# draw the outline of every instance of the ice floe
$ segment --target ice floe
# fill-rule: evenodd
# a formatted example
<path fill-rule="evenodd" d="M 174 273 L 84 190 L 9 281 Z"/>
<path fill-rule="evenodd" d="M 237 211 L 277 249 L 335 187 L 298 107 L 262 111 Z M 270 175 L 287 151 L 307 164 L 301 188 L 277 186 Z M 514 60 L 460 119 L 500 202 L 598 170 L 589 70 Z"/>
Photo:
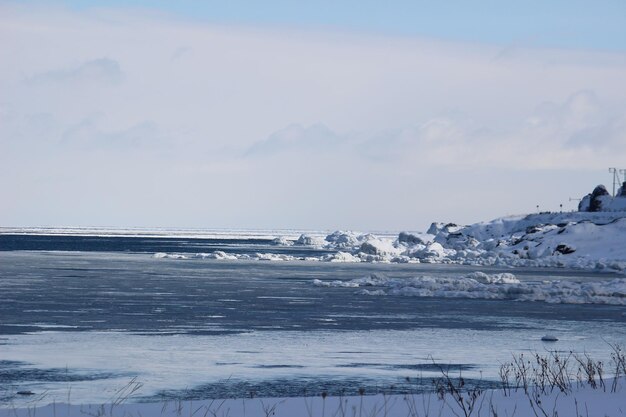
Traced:
<path fill-rule="evenodd" d="M 330 281 L 314 280 L 313 285 L 323 287 L 358 288 L 360 294 L 379 296 L 401 296 L 497 300 L 530 301 L 565 304 L 597 304 L 626 305 L 626 279 L 618 279 L 589 282 L 581 282 L 570 280 L 532 281 L 521 281 L 511 273 L 488 274 L 481 272 L 475 272 L 463 277 L 444 277 L 422 276 L 411 278 L 389 278 L 380 275 L 376 275 L 344 281 L 338 280 Z"/>

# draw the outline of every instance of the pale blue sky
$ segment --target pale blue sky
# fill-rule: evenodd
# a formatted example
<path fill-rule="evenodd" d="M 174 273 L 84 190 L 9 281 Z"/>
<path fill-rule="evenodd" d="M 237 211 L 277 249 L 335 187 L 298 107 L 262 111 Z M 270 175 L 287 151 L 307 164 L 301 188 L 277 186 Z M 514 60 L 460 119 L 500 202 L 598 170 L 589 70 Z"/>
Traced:
<path fill-rule="evenodd" d="M 626 2 L 622 0 L 528 0 L 524 1 L 470 0 L 425 1 L 397 0 L 384 1 L 376 0 L 269 0 L 265 1 L 243 0 L 216 1 L 182 0 L 118 0 L 100 1 L 62 0 L 44 2 L 82 10 L 96 7 L 119 8 L 142 8 L 171 13 L 184 17 L 220 23 L 263 25 L 284 25 L 317 27 L 326 26 L 347 30 L 368 31 L 398 35 L 416 35 L 451 40 L 457 40 L 526 46 L 537 46 L 626 50 Z"/>

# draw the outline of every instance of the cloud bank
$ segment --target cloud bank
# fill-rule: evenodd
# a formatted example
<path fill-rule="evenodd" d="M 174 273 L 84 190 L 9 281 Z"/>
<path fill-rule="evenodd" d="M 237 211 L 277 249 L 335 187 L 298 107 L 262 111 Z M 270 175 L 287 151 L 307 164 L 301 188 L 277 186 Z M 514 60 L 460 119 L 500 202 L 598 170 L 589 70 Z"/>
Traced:
<path fill-rule="evenodd" d="M 607 166 L 615 166 L 626 149 L 626 54 L 584 50 L 533 49 L 447 42 L 433 39 L 276 28 L 240 27 L 198 23 L 137 11 L 106 9 L 77 12 L 53 8 L 0 5 L 0 60 L 11 63 L 0 68 L 0 183 L 9 198 L 0 210 L 4 225 L 79 225 L 397 229 L 422 229 L 430 220 L 479 221 L 495 216 L 534 210 L 537 203 L 548 210 L 584 193 L 604 177 Z"/>

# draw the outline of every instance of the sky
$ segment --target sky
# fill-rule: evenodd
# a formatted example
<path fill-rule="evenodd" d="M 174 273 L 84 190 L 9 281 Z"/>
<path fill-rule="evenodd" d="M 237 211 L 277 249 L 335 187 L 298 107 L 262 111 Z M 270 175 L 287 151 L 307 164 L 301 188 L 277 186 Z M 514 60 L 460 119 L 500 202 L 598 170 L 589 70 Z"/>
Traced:
<path fill-rule="evenodd" d="M 600 183 L 613 187 L 609 167 L 626 168 L 626 6 L 623 1 L 430 2 L 424 1 L 177 1 L 0 1 L 0 226 L 64 226 L 343 229 L 366 231 L 425 230 L 432 221 L 471 223 L 507 215 L 575 208 L 578 199 Z"/>

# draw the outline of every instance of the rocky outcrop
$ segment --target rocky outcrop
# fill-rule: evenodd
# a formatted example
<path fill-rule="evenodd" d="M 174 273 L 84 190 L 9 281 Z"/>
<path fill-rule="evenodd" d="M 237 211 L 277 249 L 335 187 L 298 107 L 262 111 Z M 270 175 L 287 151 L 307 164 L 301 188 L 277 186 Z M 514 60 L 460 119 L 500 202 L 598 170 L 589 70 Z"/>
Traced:
<path fill-rule="evenodd" d="M 399 244 L 411 245 L 420 244 L 426 244 L 427 242 L 417 235 L 406 232 L 400 232 L 397 240 Z"/>
<path fill-rule="evenodd" d="M 612 198 L 604 185 L 599 185 L 595 187 L 592 193 L 588 194 L 583 198 L 579 204 L 578 209 L 580 211 L 595 212 L 606 211 L 611 202 Z"/>
<path fill-rule="evenodd" d="M 591 197 L 589 211 L 593 212 L 602 211 L 603 207 L 603 198 L 601 197 L 606 197 L 611 196 L 603 185 L 599 185 L 592 191 Z"/>

